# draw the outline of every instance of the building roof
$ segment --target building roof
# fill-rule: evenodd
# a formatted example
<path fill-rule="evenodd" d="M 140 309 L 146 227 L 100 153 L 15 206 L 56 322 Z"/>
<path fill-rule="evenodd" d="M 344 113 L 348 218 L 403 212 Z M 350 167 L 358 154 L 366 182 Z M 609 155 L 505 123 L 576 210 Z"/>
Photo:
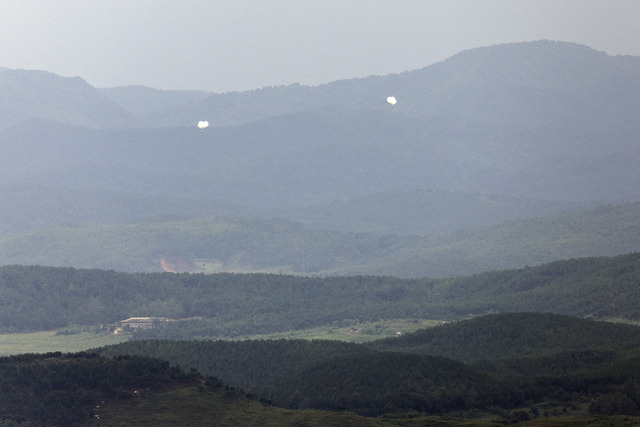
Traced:
<path fill-rule="evenodd" d="M 160 320 L 160 318 L 144 317 L 130 317 L 130 318 L 120 321 L 120 323 L 139 323 L 152 322 L 156 320 Z"/>

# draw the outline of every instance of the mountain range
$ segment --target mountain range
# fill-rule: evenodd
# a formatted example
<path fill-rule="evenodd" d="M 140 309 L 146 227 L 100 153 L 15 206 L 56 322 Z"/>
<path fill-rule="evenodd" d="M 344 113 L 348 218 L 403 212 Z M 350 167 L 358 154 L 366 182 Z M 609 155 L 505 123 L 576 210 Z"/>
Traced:
<path fill-rule="evenodd" d="M 587 47 L 565 42 L 539 41 L 492 46 L 464 51 L 440 63 L 397 74 L 338 81 L 318 86 L 291 85 L 219 94 L 197 91 L 163 91 L 145 87 L 94 88 L 80 77 L 61 77 L 44 71 L 0 69 L 0 194 L 2 198 L 0 247 L 12 246 L 27 233 L 63 225 L 127 224 L 163 218 L 190 220 L 221 215 L 233 218 L 281 218 L 317 230 L 395 234 L 406 236 L 433 236 L 498 225 L 507 222 L 580 211 L 601 204 L 620 204 L 640 200 L 638 122 L 640 107 L 640 57 L 610 56 Z M 210 127 L 201 132 L 196 126 L 198 120 L 209 120 Z M 72 258 L 54 265 L 84 266 Z M 384 99 L 391 94 L 399 101 L 393 108 Z M 148 269 L 158 268 L 162 254 L 158 254 Z M 238 247 L 235 255 L 248 252 L 249 247 Z M 533 258 L 519 266 L 540 262 Z M 16 262 L 8 256 L 2 263 Z M 31 251 L 20 262 L 29 261 Z"/>

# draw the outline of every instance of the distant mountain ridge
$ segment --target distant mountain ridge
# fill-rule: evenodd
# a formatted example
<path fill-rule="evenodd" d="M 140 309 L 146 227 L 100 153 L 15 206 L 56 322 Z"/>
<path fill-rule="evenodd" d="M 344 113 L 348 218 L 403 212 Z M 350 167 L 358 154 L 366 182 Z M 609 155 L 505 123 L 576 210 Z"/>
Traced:
<path fill-rule="evenodd" d="M 5 71 L 4 99 L 18 99 L 18 108 L 34 110 L 23 113 L 26 127 L 48 120 L 90 127 L 110 126 L 123 129 L 112 134 L 88 129 L 81 132 L 46 127 L 29 129 L 30 136 L 15 130 L 0 133 L 0 146 L 15 144 L 16 138 L 50 145 L 62 130 L 66 144 L 105 145 L 116 157 L 98 161 L 105 153 L 98 151 L 76 156 L 75 171 L 65 179 L 91 186 L 91 175 L 100 172 L 121 176 L 123 182 L 107 189 L 114 190 L 136 178 L 118 166 L 128 158 L 156 183 L 166 181 L 162 174 L 183 182 L 162 187 L 174 193 L 188 187 L 198 196 L 228 202 L 286 206 L 302 206 L 368 194 L 418 188 L 565 200 L 627 201 L 640 199 L 640 173 L 634 162 L 640 157 L 640 145 L 636 141 L 640 103 L 640 57 L 612 57 L 572 43 L 542 41 L 493 46 L 466 51 L 423 69 L 387 76 L 345 80 L 314 87 L 292 85 L 238 93 L 210 94 L 199 92 L 159 91 L 137 87 L 95 90 L 79 79 L 63 79 L 44 72 Z M 194 175 L 194 168 L 200 180 L 215 184 L 216 194 L 188 180 L 185 174 Z M 43 88 L 35 98 L 24 95 L 33 84 L 17 77 L 36 79 Z M 212 125 L 203 136 L 194 130 L 197 120 L 208 119 Z M 179 146 L 186 162 L 165 164 L 160 158 L 166 152 L 169 161 L 181 159 L 171 151 Z M 91 94 L 84 103 L 75 103 L 66 92 Z M 165 143 L 153 152 L 136 151 L 137 145 Z M 44 99 L 58 99 L 56 108 L 35 108 Z M 399 102 L 393 110 L 384 100 L 391 93 Z M 81 171 L 88 160 L 93 163 L 88 172 Z M 128 148 L 113 143 L 128 140 Z M 160 128 L 143 130 L 149 124 Z M 16 77 L 9 85 L 7 76 Z"/>
<path fill-rule="evenodd" d="M 340 106 L 358 110 L 382 110 L 388 107 L 384 101 L 390 93 L 398 97 L 397 114 L 426 117 L 449 118 L 486 124 L 486 112 L 496 113 L 500 123 L 508 122 L 522 124 L 532 120 L 552 120 L 569 115 L 575 120 L 583 120 L 585 114 L 592 118 L 605 97 L 607 106 L 616 105 L 616 116 L 622 119 L 618 124 L 627 123 L 634 113 L 625 107 L 627 102 L 637 102 L 638 88 L 627 82 L 637 78 L 640 71 L 640 58 L 629 56 L 610 56 L 579 44 L 541 40 L 536 42 L 506 44 L 467 50 L 435 64 L 419 69 L 391 75 L 343 80 L 313 87 L 296 85 L 260 88 L 251 91 L 204 95 L 200 93 L 183 91 L 184 97 L 173 109 L 163 102 L 155 111 L 147 109 L 146 117 L 157 126 L 183 126 L 192 123 L 187 117 L 208 116 L 216 126 L 228 126 L 325 107 Z M 115 101 L 120 102 L 127 88 L 101 89 Z M 122 105 L 132 110 L 139 110 L 146 97 L 133 97 Z M 163 93 L 166 99 L 177 91 L 156 91 L 155 97 Z"/>
<path fill-rule="evenodd" d="M 75 126 L 87 126 L 99 128 L 130 126 L 135 123 L 134 116 L 124 108 L 112 101 L 79 77 L 67 78 L 43 71 L 23 70 L 14 70 L 0 67 L 0 125 L 0 129 L 6 128 L 22 123 L 31 123 L 41 120 L 51 120 Z"/>
<path fill-rule="evenodd" d="M 0 111 L 8 112 L 0 121 L 0 181 L 14 188 L 56 188 L 77 206 L 78 222 L 105 224 L 125 223 L 126 209 L 98 209 L 87 205 L 105 195 L 105 200 L 123 196 L 130 207 L 136 197 L 148 201 L 137 206 L 134 220 L 157 216 L 194 219 L 219 214 L 294 220 L 306 226 L 327 230 L 326 240 L 334 231 L 398 233 L 406 236 L 448 232 L 605 204 L 620 204 L 640 200 L 640 145 L 638 141 L 640 106 L 640 57 L 612 56 L 572 43 L 540 41 L 492 46 L 465 51 L 429 67 L 397 74 L 338 81 L 314 87 L 294 85 L 220 94 L 192 91 L 163 91 L 137 86 L 96 90 L 79 78 L 63 78 L 50 73 L 3 69 L 0 73 Z M 18 215 L 46 211 L 43 205 L 56 206 L 55 199 L 34 197 L 19 202 L 20 213 L 5 209 L 6 224 L 21 225 L 26 232 L 31 226 L 57 226 L 61 222 Z M 405 272 L 419 270 L 405 269 L 430 251 L 424 246 L 422 252 L 398 252 L 390 263 Z M 447 264 L 497 256 L 487 247 L 467 259 L 457 249 L 448 254 Z M 195 125 L 201 119 L 212 123 L 203 133 Z M 390 94 L 399 101 L 392 109 L 385 101 Z M 631 249 L 626 241 L 612 243 L 611 247 Z M 555 246 L 535 262 L 549 261 Z M 424 194 L 455 195 L 448 197 L 428 197 Z M 83 201 L 71 193 L 88 195 Z M 67 213 L 49 218 L 70 218 Z M 344 265 L 340 272 L 355 271 Z M 509 256 L 522 251 L 515 246 Z M 269 265 L 263 258 L 254 264 Z M 159 253 L 157 259 L 173 254 Z"/>
<path fill-rule="evenodd" d="M 513 124 L 532 120 L 551 119 L 569 116 L 582 121 L 587 114 L 591 118 L 602 105 L 617 105 L 615 115 L 605 114 L 602 122 L 581 122 L 601 125 L 616 116 L 620 119 L 616 124 L 623 124 L 636 115 L 625 106 L 631 101 L 637 106 L 640 89 L 630 83 L 640 75 L 640 56 L 612 56 L 575 43 L 542 40 L 534 42 L 512 43 L 465 50 L 443 61 L 415 70 L 389 75 L 341 80 L 317 86 L 292 85 L 260 88 L 242 92 L 212 93 L 204 91 L 160 90 L 142 86 L 128 86 L 109 88 L 93 88 L 80 78 L 65 78 L 43 71 L 0 69 L 0 94 L 12 94 L 15 99 L 31 93 L 24 101 L 41 103 L 45 100 L 69 90 L 94 92 L 86 100 L 97 105 L 94 109 L 119 107 L 124 115 L 110 125 L 149 126 L 158 127 L 191 126 L 195 117 L 208 118 L 214 126 L 232 126 L 319 108 L 338 106 L 359 110 L 383 110 L 387 108 L 386 96 L 392 94 L 399 100 L 396 114 L 426 117 L 451 118 L 483 121 L 487 112 L 500 113 L 496 116 L 502 122 L 507 117 Z M 41 119 L 56 119 L 69 124 L 80 124 L 75 120 L 66 120 L 58 114 L 49 117 L 44 110 Z"/>

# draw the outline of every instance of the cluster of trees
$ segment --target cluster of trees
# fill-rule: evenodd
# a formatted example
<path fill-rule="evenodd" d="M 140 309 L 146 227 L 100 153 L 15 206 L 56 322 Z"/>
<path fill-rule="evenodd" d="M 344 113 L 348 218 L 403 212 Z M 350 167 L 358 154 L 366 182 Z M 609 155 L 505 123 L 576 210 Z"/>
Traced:
<path fill-rule="evenodd" d="M 640 252 L 611 258 L 605 257 L 563 261 L 536 267 L 488 273 L 452 279 L 402 279 L 389 277 L 355 276 L 318 278 L 271 274 L 217 274 L 121 273 L 112 271 L 30 266 L 0 266 L 0 331 L 21 331 L 55 329 L 75 325 L 111 324 L 131 316 L 158 316 L 176 319 L 195 318 L 171 323 L 166 328 L 147 331 L 140 337 L 149 338 L 227 337 L 330 325 L 349 320 L 374 321 L 386 319 L 411 318 L 448 320 L 495 312 L 537 311 L 600 318 L 615 317 L 640 319 L 640 290 L 636 285 L 640 279 Z"/>
<path fill-rule="evenodd" d="M 249 340 L 243 341 L 211 340 L 137 340 L 123 346 L 110 346 L 95 350 L 101 355 L 112 357 L 124 354 L 131 355 L 143 355 L 170 361 L 174 365 L 186 368 L 194 368 L 208 375 L 222 374 L 225 382 L 249 392 L 267 396 L 273 393 L 273 388 L 294 373 L 303 371 L 311 366 L 336 358 L 354 354 L 370 354 L 371 350 L 361 345 L 337 341 L 317 340 L 280 340 Z"/>
<path fill-rule="evenodd" d="M 108 359 L 90 353 L 64 354 L 57 352 L 37 355 L 31 354 L 0 358 L 0 425 L 37 425 L 70 426 L 89 421 L 95 413 L 95 409 L 103 400 L 130 399 L 142 391 L 159 390 L 175 387 L 179 385 L 200 383 L 200 375 L 194 372 L 186 373 L 162 360 L 143 357 L 122 356 Z M 214 378 L 207 381 L 211 386 L 222 387 Z"/>

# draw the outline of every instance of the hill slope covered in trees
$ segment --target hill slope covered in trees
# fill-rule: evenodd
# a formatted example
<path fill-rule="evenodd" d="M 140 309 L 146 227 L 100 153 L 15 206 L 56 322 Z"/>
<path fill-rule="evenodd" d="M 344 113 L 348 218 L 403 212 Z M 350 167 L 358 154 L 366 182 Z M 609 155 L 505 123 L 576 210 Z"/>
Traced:
<path fill-rule="evenodd" d="M 532 311 L 557 313 L 583 317 L 640 319 L 638 280 L 640 253 L 619 256 L 577 259 L 514 270 L 499 271 L 449 279 L 403 279 L 390 277 L 356 276 L 318 278 L 270 274 L 220 274 L 120 273 L 113 271 L 27 266 L 0 266 L 0 287 L 2 291 L 0 325 L 6 331 L 55 329 L 72 325 L 111 324 L 131 316 L 157 316 L 183 320 L 170 323 L 167 327 L 146 332 L 159 337 L 186 338 L 195 336 L 226 337 L 275 332 L 351 322 L 406 318 L 449 320 L 495 312 Z"/>
<path fill-rule="evenodd" d="M 533 418 L 537 422 L 585 426 L 603 422 L 612 425 L 633 425 L 639 419 L 632 416 L 634 401 L 626 395 L 634 390 L 628 387 L 625 393 L 601 394 L 590 407 L 590 417 L 583 411 L 569 409 L 569 405 L 580 403 L 581 396 L 574 392 L 572 399 L 564 401 L 564 408 L 554 408 L 547 402 L 540 408 L 533 406 L 527 410 L 494 406 L 486 413 L 481 411 L 481 400 L 488 384 L 480 384 L 466 404 L 474 410 L 449 412 L 445 417 L 421 414 L 416 411 L 388 413 L 383 417 L 369 418 L 345 410 L 344 404 L 357 409 L 349 400 L 341 399 L 339 411 L 291 410 L 279 408 L 227 385 L 215 378 L 204 376 L 191 369 L 188 373 L 161 360 L 140 357 L 120 356 L 105 358 L 88 353 L 67 354 L 49 353 L 41 355 L 25 355 L 0 358 L 3 386 L 0 390 L 0 423 L 7 426 L 34 426 L 155 425 L 235 426 L 240 425 L 303 425 L 314 426 L 343 425 L 379 426 L 468 425 L 494 426 Z M 468 376 L 484 377 L 455 362 L 425 357 L 417 363 L 428 372 L 422 379 L 429 377 L 441 382 L 437 375 L 447 374 L 447 367 L 458 367 L 455 377 L 468 384 Z M 392 412 L 400 402 L 402 408 L 417 408 L 418 396 L 416 392 L 410 397 L 396 392 L 383 408 Z M 430 401 L 431 412 L 462 405 L 455 388 L 443 394 L 444 399 Z M 376 353 L 361 367 L 367 370 L 375 364 L 375 360 L 416 361 L 414 356 L 389 353 Z M 330 387 L 323 387 L 320 392 L 330 397 L 324 404 L 333 405 Z M 361 396 L 367 398 L 370 388 L 360 386 Z M 389 373 L 399 373 L 396 364 Z M 348 371 L 353 372 L 353 366 L 346 366 Z M 292 387 L 303 390 L 290 381 Z M 426 360 L 434 362 L 424 366 Z M 397 377 L 395 382 L 405 382 Z"/>
<path fill-rule="evenodd" d="M 382 275 L 402 277 L 450 277 L 503 269 L 537 265 L 555 260 L 630 253 L 640 250 L 640 203 L 601 207 L 533 219 L 505 222 L 499 225 L 445 234 L 417 235 L 341 231 L 314 228 L 306 223 L 280 219 L 243 218 L 224 216 L 189 219 L 179 216 L 161 215 L 173 206 L 184 215 L 198 215 L 207 209 L 203 206 L 183 200 L 148 198 L 133 203 L 131 197 L 125 198 L 110 194 L 104 198 L 117 203 L 110 208 L 113 216 L 118 210 L 119 216 L 140 217 L 147 206 L 158 206 L 158 217 L 117 224 L 66 224 L 46 227 L 0 238 L 0 264 L 30 264 L 110 269 L 122 271 L 162 271 L 162 261 L 181 265 L 176 271 L 203 272 L 265 272 L 328 275 Z M 232 214 L 237 208 L 219 206 L 220 211 Z M 118 207 L 118 201 L 132 207 L 131 211 Z M 102 204 L 96 203 L 89 211 L 99 212 Z M 31 222 L 42 218 L 34 212 Z M 58 215 L 53 209 L 48 216 Z M 78 218 L 84 214 L 77 211 Z"/>
<path fill-rule="evenodd" d="M 468 416 L 482 412 L 531 418 L 563 413 L 636 415 L 639 405 L 637 380 L 640 330 L 637 326 L 602 322 L 559 315 L 535 313 L 509 313 L 485 316 L 426 329 L 403 337 L 361 344 L 349 344 L 324 340 L 210 341 L 133 341 L 100 349 L 99 353 L 106 356 L 133 355 L 157 357 L 185 367 L 192 367 L 285 407 L 356 411 L 360 414 L 378 416 L 383 414 L 412 411 L 424 414 L 464 413 Z"/>

